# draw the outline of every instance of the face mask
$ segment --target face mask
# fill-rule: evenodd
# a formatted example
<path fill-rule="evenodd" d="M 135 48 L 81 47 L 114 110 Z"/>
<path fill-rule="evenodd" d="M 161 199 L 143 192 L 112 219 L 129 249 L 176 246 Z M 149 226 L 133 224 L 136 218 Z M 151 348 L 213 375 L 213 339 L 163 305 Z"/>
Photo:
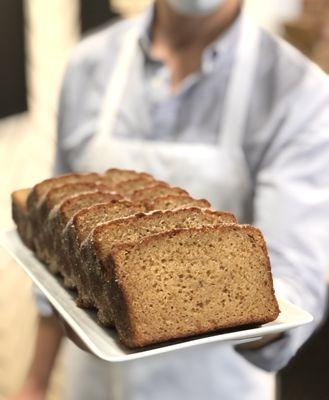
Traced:
<path fill-rule="evenodd" d="M 209 14 L 222 4 L 226 0 L 166 0 L 171 7 L 177 12 L 181 14 L 193 16 Z"/>

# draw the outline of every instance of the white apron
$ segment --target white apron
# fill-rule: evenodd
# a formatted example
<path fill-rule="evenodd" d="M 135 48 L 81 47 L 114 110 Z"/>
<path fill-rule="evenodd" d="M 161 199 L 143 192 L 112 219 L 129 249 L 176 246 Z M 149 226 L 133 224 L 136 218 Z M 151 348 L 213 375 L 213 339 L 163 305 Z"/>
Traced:
<path fill-rule="evenodd" d="M 241 221 L 247 220 L 246 203 L 252 188 L 247 166 L 242 150 L 242 142 L 256 66 L 259 44 L 258 30 L 246 18 L 242 16 L 242 30 L 228 87 L 218 138 L 217 145 L 195 144 L 124 139 L 113 136 L 118 111 L 129 80 L 129 76 L 138 48 L 137 43 L 138 27 L 128 32 L 124 40 L 116 67 L 107 86 L 103 108 L 101 112 L 99 131 L 92 139 L 85 150 L 74 163 L 74 168 L 78 170 L 104 170 L 110 167 L 126 168 L 149 172 L 159 179 L 184 188 L 194 197 L 209 199 L 215 209 L 233 211 Z M 120 366 L 109 366 L 91 357 L 74 350 L 69 371 L 75 371 L 76 378 L 70 381 L 74 385 L 69 385 L 68 399 L 90 399 L 94 390 L 98 399 L 151 400 L 174 399 L 213 399 L 216 392 L 221 393 L 220 400 L 272 400 L 274 391 L 273 376 L 259 370 L 240 357 L 231 347 L 214 345 L 139 361 Z M 216 388 L 203 386 L 198 389 L 197 379 L 207 382 L 207 376 L 211 378 L 211 384 L 217 383 Z M 101 374 L 96 365 L 103 365 Z M 104 389 L 103 398 L 100 389 L 103 384 Z"/>

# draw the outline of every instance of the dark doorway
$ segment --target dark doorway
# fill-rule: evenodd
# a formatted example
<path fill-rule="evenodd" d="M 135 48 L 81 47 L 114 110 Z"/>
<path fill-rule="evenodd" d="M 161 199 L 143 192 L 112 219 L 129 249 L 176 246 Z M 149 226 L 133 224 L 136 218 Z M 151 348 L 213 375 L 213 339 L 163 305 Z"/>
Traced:
<path fill-rule="evenodd" d="M 1 0 L 0 3 L 0 118 L 25 111 L 27 109 L 26 92 L 25 65 L 24 36 L 24 23 L 23 0 Z"/>
<path fill-rule="evenodd" d="M 325 323 L 307 343 L 303 347 L 286 368 L 281 371 L 278 384 L 280 396 L 280 400 L 329 400 L 329 316 L 327 312 L 327 317 Z"/>
<path fill-rule="evenodd" d="M 119 17 L 119 14 L 115 13 L 110 6 L 110 2 L 107 0 L 80 0 L 80 8 L 81 30 L 82 33 L 92 30 L 104 24 L 108 23 L 111 19 Z"/>

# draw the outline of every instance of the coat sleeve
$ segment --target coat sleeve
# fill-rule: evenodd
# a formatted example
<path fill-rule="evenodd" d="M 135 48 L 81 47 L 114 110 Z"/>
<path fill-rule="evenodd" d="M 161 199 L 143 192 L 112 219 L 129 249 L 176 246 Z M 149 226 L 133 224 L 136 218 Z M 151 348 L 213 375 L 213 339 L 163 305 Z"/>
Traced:
<path fill-rule="evenodd" d="M 314 316 L 314 321 L 308 325 L 286 332 L 281 339 L 258 350 L 240 351 L 246 358 L 257 366 L 269 371 L 275 371 L 284 367 L 313 332 L 320 323 L 325 312 L 326 296 L 326 277 L 329 265 L 329 86 L 327 77 L 309 74 L 303 87 L 291 98 L 291 103 L 286 105 L 285 118 L 282 122 L 279 132 L 269 145 L 259 166 L 255 179 L 254 222 L 264 233 L 270 256 L 276 294 L 305 309 Z"/>

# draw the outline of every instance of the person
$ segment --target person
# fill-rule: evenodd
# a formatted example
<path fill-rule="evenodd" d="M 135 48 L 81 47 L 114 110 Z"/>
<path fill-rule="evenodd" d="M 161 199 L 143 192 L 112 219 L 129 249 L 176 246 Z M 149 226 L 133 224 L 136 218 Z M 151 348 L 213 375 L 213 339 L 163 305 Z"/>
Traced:
<path fill-rule="evenodd" d="M 56 174 L 71 171 L 102 171 L 112 166 L 150 172 L 157 178 L 185 188 L 194 196 L 208 198 L 214 208 L 234 211 L 240 222 L 253 223 L 261 229 L 266 239 L 271 259 L 276 294 L 309 311 L 315 317 L 313 323 L 245 348 L 214 344 L 135 361 L 121 365 L 106 364 L 86 353 L 74 350 L 66 374 L 70 383 L 67 396 L 71 399 L 172 400 L 176 399 L 267 400 L 274 398 L 274 372 L 286 365 L 319 324 L 324 311 L 326 288 L 325 282 L 329 237 L 329 86 L 327 76 L 289 45 L 254 25 L 244 13 L 240 0 L 156 0 L 141 16 L 120 22 L 86 38 L 73 53 L 64 80 L 59 106 Z M 34 359 L 25 382 L 16 399 L 44 399 L 50 372 L 63 334 L 56 319 L 45 302 L 39 300 L 41 315 Z"/>

